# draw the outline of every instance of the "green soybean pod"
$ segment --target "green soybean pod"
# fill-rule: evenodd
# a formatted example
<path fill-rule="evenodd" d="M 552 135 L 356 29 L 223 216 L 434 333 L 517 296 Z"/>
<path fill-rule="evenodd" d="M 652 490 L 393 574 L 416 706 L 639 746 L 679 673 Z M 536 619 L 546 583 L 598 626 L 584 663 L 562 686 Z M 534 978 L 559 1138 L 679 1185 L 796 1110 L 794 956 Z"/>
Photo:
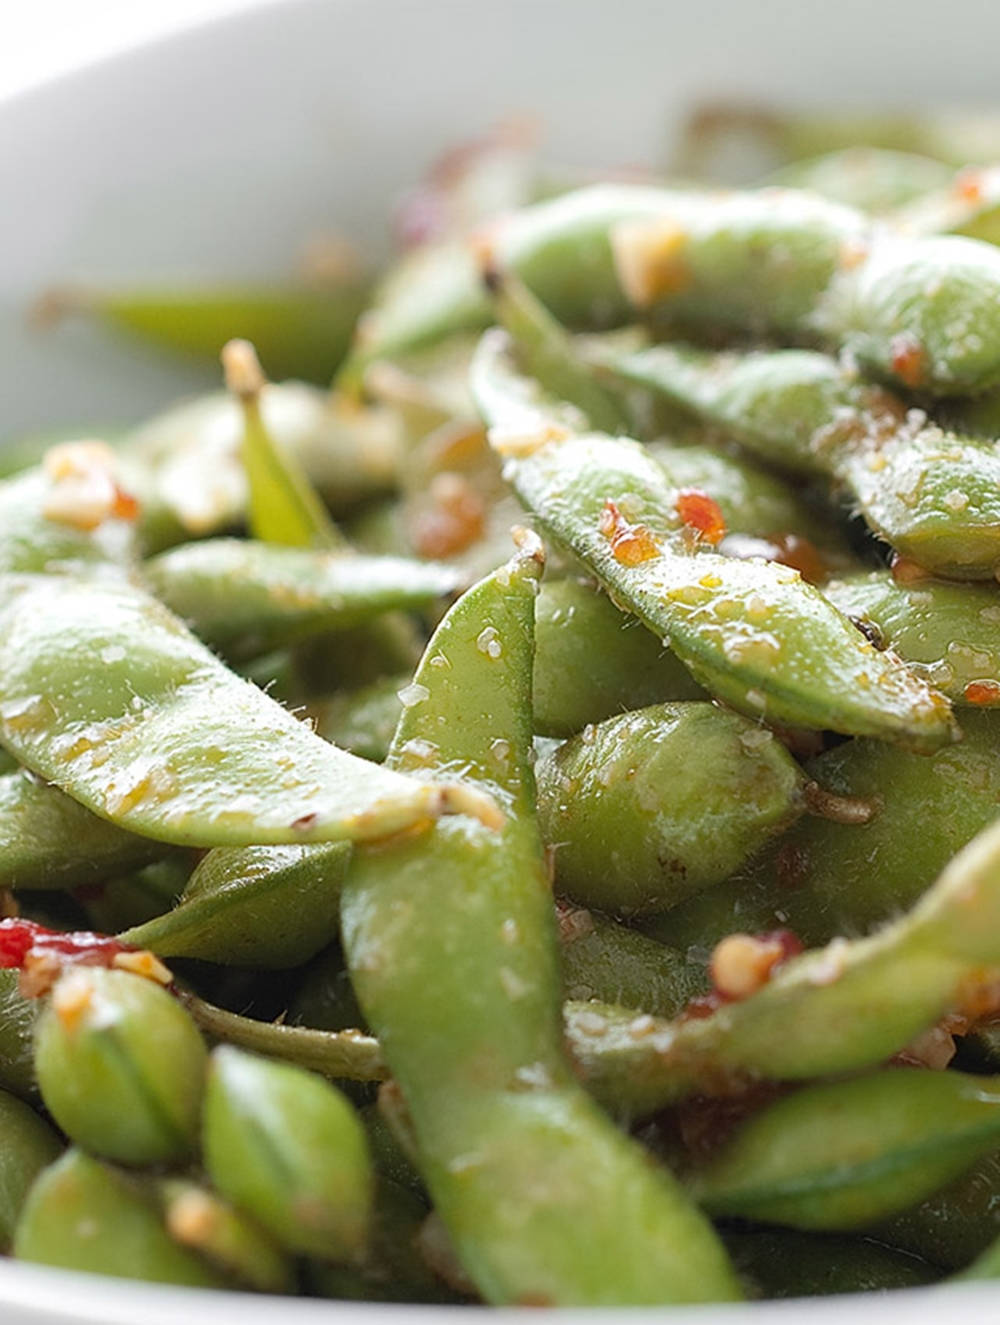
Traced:
<path fill-rule="evenodd" d="M 59 977 L 36 1028 L 35 1063 L 42 1100 L 57 1122 L 75 1143 L 102 1157 L 138 1165 L 186 1159 L 195 1150 L 207 1052 L 196 1026 L 180 1003 L 152 981 L 125 971 L 79 966 Z"/>
<path fill-rule="evenodd" d="M 288 1251 L 352 1263 L 364 1255 L 370 1232 L 373 1178 L 364 1130 L 350 1103 L 333 1086 L 300 1068 L 259 1058 L 227 1046 L 213 1051 L 205 1102 L 203 1129 L 204 1160 L 213 1185 L 235 1205 L 250 1214 Z"/>
<path fill-rule="evenodd" d="M 1000 1234 L 1000 1151 L 996 1151 L 968 1167 L 961 1176 L 924 1199 L 889 1219 L 871 1226 L 871 1235 L 952 1270 L 960 1270 L 967 1267 L 978 1257 L 988 1252 L 991 1245 Z"/>
<path fill-rule="evenodd" d="M 87 883 L 97 883 L 153 861 L 170 852 L 163 845 L 134 834 L 100 818 L 56 788 L 24 770 L 0 775 L 0 886 L 35 889 L 76 887 Z"/>
<path fill-rule="evenodd" d="M 994 713 L 965 710 L 962 719 L 964 741 L 928 757 L 909 754 L 876 741 L 856 739 L 827 751 L 806 763 L 806 774 L 832 793 L 871 809 L 866 821 L 842 822 L 811 816 L 803 818 L 731 880 L 643 925 L 652 936 L 682 949 L 695 944 L 706 950 L 731 931 L 757 932 L 788 926 L 809 945 L 820 945 L 842 934 L 863 934 L 915 903 L 955 854 L 995 818 L 1000 800 L 1000 723 Z"/>
<path fill-rule="evenodd" d="M 318 846 L 220 848 L 204 857 L 191 876 L 176 906 L 162 915 L 121 933 L 122 942 L 151 950 L 164 957 L 191 957 L 227 965 L 280 969 L 300 966 L 335 937 L 338 928 L 340 888 L 350 856 L 350 846 L 344 842 Z"/>
<path fill-rule="evenodd" d="M 593 999 L 661 1017 L 677 1016 L 692 998 L 706 993 L 708 983 L 705 965 L 685 953 L 658 942 L 597 912 L 562 902 L 557 903 L 563 985 L 567 999 L 582 1002 Z"/>
<path fill-rule="evenodd" d="M 436 630 L 416 675 L 417 699 L 402 716 L 389 762 L 438 775 L 458 763 L 475 786 L 494 787 L 506 820 L 496 836 L 466 818 L 420 842 L 400 842 L 391 850 L 356 854 L 347 882 L 343 912 L 344 945 L 359 1001 L 381 1041 L 412 1118 L 420 1166 L 464 1268 L 487 1301 L 598 1305 L 730 1298 L 739 1293 L 710 1228 L 685 1201 L 669 1174 L 650 1167 L 643 1154 L 602 1116 L 575 1081 L 563 1053 L 554 921 L 532 806 L 530 693 L 534 589 L 541 572 L 540 547 L 525 535 L 520 555 L 464 595 Z"/>
<path fill-rule="evenodd" d="M 236 677 L 158 601 L 125 580 L 9 574 L 0 580 L 0 740 L 38 774 L 58 783 L 84 805 L 121 826 L 182 845 L 293 844 L 388 834 L 437 814 L 449 799 L 447 788 L 433 788 L 363 761 L 325 743 L 254 686 Z M 461 790 L 462 809 L 469 808 L 468 791 Z"/>
<path fill-rule="evenodd" d="M 957 704 L 988 707 L 1000 704 L 1000 606 L 995 585 L 952 583 L 922 577 L 911 583 L 899 583 L 889 572 L 873 571 L 827 582 L 823 591 L 846 615 L 874 627 L 883 642 Z"/>
<path fill-rule="evenodd" d="M 37 1094 L 34 1070 L 33 1035 L 37 1007 L 35 1001 L 25 998 L 19 991 L 17 970 L 0 969 L 0 1087 L 24 1099 L 30 1099 Z"/>
<path fill-rule="evenodd" d="M 536 605 L 536 647 L 533 682 L 534 729 L 541 735 L 558 737 L 574 735 L 587 725 L 626 711 L 668 700 L 700 699 L 704 694 L 687 669 L 637 618 L 621 612 L 603 592 L 580 580 L 570 578 L 544 582 Z"/>
<path fill-rule="evenodd" d="M 665 909 L 725 879 L 804 810 L 803 774 L 773 733 L 742 717 L 702 701 L 651 706 L 592 726 L 537 762 L 539 820 L 543 839 L 554 850 L 556 887 L 577 901 L 623 916 Z"/>
<path fill-rule="evenodd" d="M 848 1081 L 807 1086 L 755 1113 L 690 1179 L 691 1188 L 710 1213 L 835 1232 L 863 1227 L 915 1204 L 961 1175 L 972 1163 L 995 1150 L 1000 1132 L 1000 1083 L 997 1079 L 917 1068 L 893 1068 Z"/>
<path fill-rule="evenodd" d="M 781 1228 L 745 1229 L 728 1229 L 723 1236 L 738 1271 L 757 1296 L 767 1299 L 800 1298 L 848 1293 L 874 1292 L 923 1286 L 940 1279 L 942 1273 L 933 1263 L 869 1238 L 834 1234 L 809 1233 Z"/>
<path fill-rule="evenodd" d="M 714 696 L 747 713 L 789 725 L 881 736 L 915 748 L 931 749 L 954 740 L 955 730 L 947 702 L 888 655 L 878 653 L 796 570 L 757 559 L 745 561 L 713 553 L 683 517 L 687 507 L 660 467 L 632 440 L 577 432 L 567 413 L 541 396 L 513 365 L 504 333 L 489 333 L 482 341 L 473 366 L 473 384 L 495 448 L 506 458 L 505 472 L 522 502 L 556 541 L 570 548 L 621 603 L 670 646 Z"/>
<path fill-rule="evenodd" d="M 14 1255 L 18 1259 L 61 1268 L 149 1282 L 220 1288 L 233 1285 L 194 1253 L 178 1245 L 166 1231 L 153 1192 L 140 1183 L 74 1148 L 39 1175 L 30 1193 L 15 1232 Z"/>
<path fill-rule="evenodd" d="M 152 591 L 210 645 L 243 656 L 259 654 L 276 645 L 357 626 L 395 609 L 418 611 L 453 592 L 459 585 L 459 575 L 451 568 L 410 558 L 364 556 L 232 539 L 212 539 L 179 546 L 147 562 L 143 570 Z"/>
<path fill-rule="evenodd" d="M 28 1105 L 14 1096 L 0 1090 L 0 1135 L 3 1139 L 0 1149 L 0 1252 L 6 1252 L 9 1248 L 17 1221 L 30 1188 L 39 1173 L 59 1156 L 63 1146 L 53 1129 Z"/>
<path fill-rule="evenodd" d="M 356 320 L 363 308 L 367 294 L 366 281 L 345 274 L 344 280 L 326 285 L 164 287 L 54 290 L 45 297 L 39 311 L 47 317 L 81 313 L 98 317 L 116 329 L 142 337 L 160 349 L 216 361 L 223 344 L 237 334 L 253 341 L 278 377 L 299 377 L 318 384 L 326 383 L 348 347 Z"/>

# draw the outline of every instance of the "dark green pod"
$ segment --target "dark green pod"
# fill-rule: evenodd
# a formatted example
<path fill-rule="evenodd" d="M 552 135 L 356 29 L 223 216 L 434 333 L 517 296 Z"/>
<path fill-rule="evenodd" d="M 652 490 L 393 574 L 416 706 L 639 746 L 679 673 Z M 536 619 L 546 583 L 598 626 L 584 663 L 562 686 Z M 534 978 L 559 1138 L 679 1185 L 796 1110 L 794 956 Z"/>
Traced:
<path fill-rule="evenodd" d="M 33 1056 L 33 1034 L 37 1008 L 36 1001 L 24 998 L 19 991 L 18 971 L 0 968 L 0 1086 L 22 1098 L 32 1098 L 36 1093 Z"/>
<path fill-rule="evenodd" d="M 544 841 L 554 847 L 556 886 L 577 901 L 617 914 L 633 914 L 666 909 L 727 878 L 751 855 L 802 811 L 803 774 L 771 732 L 740 716 L 703 702 L 657 705 L 591 726 L 537 763 L 539 821 Z"/>
<path fill-rule="evenodd" d="M 692 1189 L 710 1213 L 835 1232 L 863 1227 L 916 1204 L 961 1175 L 973 1163 L 995 1149 L 1000 1131 L 1000 1082 L 993 1078 L 917 1068 L 895 1068 L 845 1082 L 807 1086 L 755 1113 L 691 1179 Z"/>
<path fill-rule="evenodd" d="M 868 1238 L 843 1235 L 808 1233 L 785 1229 L 734 1229 L 724 1232 L 725 1242 L 739 1273 L 756 1292 L 752 1295 L 768 1299 L 799 1298 L 848 1293 L 876 1292 L 927 1285 L 941 1278 L 941 1271 L 928 1261 Z"/>
<path fill-rule="evenodd" d="M 333 939 L 338 929 L 340 888 L 352 850 L 347 842 L 313 846 L 222 848 L 209 853 L 195 869 L 175 908 L 119 935 L 123 941 L 167 957 L 191 957 L 228 965 L 276 969 L 300 966 Z"/>
<path fill-rule="evenodd" d="M 568 999 L 584 1003 L 591 998 L 656 1016 L 671 1017 L 680 1013 L 689 1000 L 706 992 L 708 984 L 705 964 L 596 912 L 561 903 L 557 905 L 564 990 Z"/>
<path fill-rule="evenodd" d="M 149 1282 L 220 1288 L 232 1286 L 231 1282 L 214 1271 L 200 1257 L 177 1244 L 166 1231 L 153 1193 L 135 1180 L 73 1148 L 39 1176 L 29 1196 L 15 1234 L 14 1251 L 16 1258 L 61 1268 Z"/>
<path fill-rule="evenodd" d="M 207 1052 L 197 1029 L 180 1003 L 161 986 L 125 971 L 79 966 L 62 975 L 36 1025 L 35 1065 L 43 1101 L 62 1129 L 76 1143 L 103 1157 L 137 1165 L 185 1159 L 195 1150 Z"/>
<path fill-rule="evenodd" d="M 875 1225 L 869 1230 L 873 1236 L 953 1270 L 965 1268 L 977 1257 L 985 1253 L 1000 1234 L 1000 1150 L 969 1167 L 963 1175 L 923 1200 L 886 1221 Z"/>
<path fill-rule="evenodd" d="M 22 770 L 0 775 L 0 886 L 32 889 L 70 887 L 99 882 L 154 861 L 169 850 L 160 843 L 135 835 L 97 816 L 53 786 Z"/>
<path fill-rule="evenodd" d="M 62 1150 L 61 1142 L 54 1131 L 26 1103 L 0 1090 L 0 1202 L 0 1254 L 9 1249 L 17 1221 L 31 1185 L 41 1170 L 54 1161 Z"/>

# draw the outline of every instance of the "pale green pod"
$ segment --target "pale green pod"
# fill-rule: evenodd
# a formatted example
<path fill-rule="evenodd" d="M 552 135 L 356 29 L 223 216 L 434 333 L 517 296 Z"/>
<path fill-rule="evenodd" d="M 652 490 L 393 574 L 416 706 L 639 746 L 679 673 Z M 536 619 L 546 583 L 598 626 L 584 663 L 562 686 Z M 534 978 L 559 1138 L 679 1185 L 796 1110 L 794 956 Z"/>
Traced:
<path fill-rule="evenodd" d="M 231 1281 L 219 1274 L 197 1255 L 175 1243 L 166 1230 L 153 1191 L 136 1179 L 124 1175 L 73 1148 L 41 1174 L 32 1189 L 15 1233 L 14 1255 L 18 1259 L 65 1269 L 149 1282 L 218 1288 L 231 1287 Z"/>
<path fill-rule="evenodd" d="M 196 1144 L 206 1059 L 205 1046 L 190 1016 L 173 996 L 151 980 L 123 971 L 77 965 L 60 977 L 38 1022 L 35 1035 L 35 1065 L 43 1103 L 73 1142 L 102 1157 L 136 1165 L 182 1160 L 192 1155 Z"/>
<path fill-rule="evenodd" d="M 205 1164 L 214 1185 L 235 1205 L 250 1214 L 287 1250 L 350 1263 L 363 1256 L 369 1236 L 373 1195 L 373 1180 L 365 1135 L 359 1119 L 346 1099 L 328 1083 L 301 1069 L 224 1047 L 213 1052 L 204 1112 L 203 1141 Z"/>
<path fill-rule="evenodd" d="M 666 910 L 688 897 L 726 879 L 772 836 L 791 823 L 804 809 L 802 772 L 771 732 L 738 715 L 698 701 L 648 707 L 591 726 L 537 763 L 539 821 L 543 839 L 554 852 L 556 888 L 579 902 L 620 915 Z"/>

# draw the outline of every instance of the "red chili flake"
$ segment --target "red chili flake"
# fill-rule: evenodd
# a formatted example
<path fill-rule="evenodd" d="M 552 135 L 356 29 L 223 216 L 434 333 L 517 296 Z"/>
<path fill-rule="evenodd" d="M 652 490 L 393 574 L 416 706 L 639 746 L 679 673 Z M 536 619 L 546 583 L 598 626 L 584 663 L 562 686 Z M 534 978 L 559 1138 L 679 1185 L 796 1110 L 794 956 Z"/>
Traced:
<path fill-rule="evenodd" d="M 29 920 L 16 918 L 0 921 L 0 968 L 23 970 L 29 963 L 44 962 L 61 967 L 71 965 L 83 965 L 111 967 L 119 954 L 135 949 L 110 937 L 87 931 L 67 932 L 54 931 Z"/>
<path fill-rule="evenodd" d="M 304 832 L 313 828 L 318 818 L 317 812 L 309 812 L 295 819 L 290 826 L 292 830 Z"/>
<path fill-rule="evenodd" d="M 829 577 L 830 571 L 828 563 L 818 548 L 806 537 L 791 533 L 771 535 L 768 540 L 775 548 L 775 555 L 770 559 L 798 570 L 804 580 L 812 584 L 821 584 Z"/>
<path fill-rule="evenodd" d="M 680 490 L 675 503 L 675 508 L 684 525 L 696 531 L 698 538 L 714 546 L 718 544 L 726 534 L 726 524 L 719 504 L 711 497 L 701 490 L 692 488 Z"/>
<path fill-rule="evenodd" d="M 649 529 L 643 524 L 632 525 L 625 519 L 616 503 L 611 499 L 607 499 L 599 519 L 598 528 L 600 533 L 609 540 L 613 555 L 622 565 L 633 566 L 660 555 L 659 545 Z"/>
<path fill-rule="evenodd" d="M 916 583 L 931 578 L 931 574 L 922 566 L 910 558 L 894 554 L 889 567 L 893 578 L 899 584 L 907 584 Z"/>
<path fill-rule="evenodd" d="M 964 687 L 963 697 L 967 703 L 974 705 L 990 705 L 1000 701 L 1000 683 L 990 680 L 977 680 L 969 683 Z"/>
<path fill-rule="evenodd" d="M 734 1079 L 732 1092 L 719 1096 L 700 1095 L 689 1097 L 673 1109 L 676 1131 L 686 1151 L 698 1160 L 704 1161 L 717 1151 L 750 1116 L 788 1092 L 789 1087 L 783 1083 L 763 1081 L 748 1083 Z"/>
<path fill-rule="evenodd" d="M 983 195 L 983 173 L 980 169 L 973 167 L 967 167 L 957 173 L 952 186 L 954 195 L 971 203 L 981 202 Z"/>
<path fill-rule="evenodd" d="M 421 556 L 431 559 L 445 558 L 463 551 L 482 537 L 485 531 L 486 504 L 483 498 L 463 476 L 449 471 L 436 476 L 430 487 L 430 505 L 417 513 L 413 520 L 411 535 L 415 549 Z"/>
<path fill-rule="evenodd" d="M 139 501 L 132 495 L 115 484 L 114 489 L 114 496 L 110 513 L 114 517 L 125 521 L 132 522 L 138 518 L 141 509 Z"/>
<path fill-rule="evenodd" d="M 904 332 L 893 337 L 890 343 L 890 362 L 892 371 L 904 384 L 912 389 L 918 389 L 925 379 L 926 357 L 924 347 L 911 335 Z"/>
<path fill-rule="evenodd" d="M 694 997 L 688 1001 L 677 1017 L 677 1021 L 681 1022 L 689 1020 L 705 1019 L 709 1017 L 730 1000 L 717 991 L 713 990 L 707 994 Z"/>

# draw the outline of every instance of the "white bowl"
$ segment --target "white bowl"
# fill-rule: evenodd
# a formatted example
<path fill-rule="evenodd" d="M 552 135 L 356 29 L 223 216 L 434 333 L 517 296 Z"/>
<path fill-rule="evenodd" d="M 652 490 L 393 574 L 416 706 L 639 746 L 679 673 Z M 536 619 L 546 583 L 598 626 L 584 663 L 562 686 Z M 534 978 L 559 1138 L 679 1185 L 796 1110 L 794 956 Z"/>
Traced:
<path fill-rule="evenodd" d="M 597 165 L 662 159 L 680 112 L 695 99 L 744 96 L 790 104 L 901 105 L 995 102 L 1000 9 L 977 0 L 838 0 L 769 0 L 767 6 L 736 0 L 298 0 L 248 10 L 113 58 L 0 105 L 0 365 L 3 407 L 0 438 L 51 425 L 139 418 L 183 392 L 215 382 L 210 370 L 187 369 L 81 326 L 45 336 L 26 328 L 24 311 L 42 289 L 66 278 L 255 276 L 281 273 L 303 238 L 334 225 L 371 247 L 384 241 L 388 201 L 439 149 L 486 128 L 512 110 L 538 113 L 554 159 Z M 418 1322 L 432 1309 L 273 1299 L 148 1286 L 0 1261 L 1 1325 L 113 1325 L 272 1325 L 281 1322 Z M 817 1325 L 908 1322 L 1000 1315 L 1000 1288 L 985 1286 L 810 1301 L 807 1310 Z M 668 1317 L 680 1325 L 773 1325 L 799 1318 L 802 1302 L 676 1309 Z M 561 1320 L 638 1319 L 638 1312 L 566 1313 Z"/>

